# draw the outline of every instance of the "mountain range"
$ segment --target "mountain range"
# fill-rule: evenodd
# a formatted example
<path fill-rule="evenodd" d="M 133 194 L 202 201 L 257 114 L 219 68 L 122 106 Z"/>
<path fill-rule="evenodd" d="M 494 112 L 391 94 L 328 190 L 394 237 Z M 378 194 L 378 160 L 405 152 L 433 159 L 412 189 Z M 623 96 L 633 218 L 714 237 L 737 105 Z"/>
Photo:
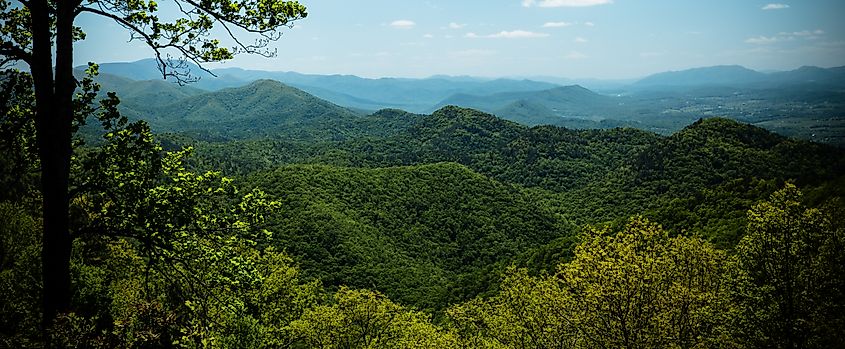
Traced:
<path fill-rule="evenodd" d="M 449 104 L 477 109 L 526 125 L 555 125 L 573 128 L 598 128 L 633 127 L 670 135 L 702 117 L 722 116 L 758 125 L 788 135 L 834 144 L 845 144 L 845 68 L 804 67 L 790 72 L 761 73 L 738 66 L 721 66 L 662 73 L 647 77 L 611 94 L 595 92 L 578 85 L 559 86 L 550 83 L 527 80 L 437 76 L 425 79 L 382 78 L 370 79 L 346 75 L 318 75 L 225 68 L 212 70 L 216 77 L 205 71 L 195 69 L 201 79 L 195 84 L 181 86 L 161 80 L 134 80 L 160 77 L 154 61 L 145 60 L 131 63 L 102 63 L 100 80 L 105 89 L 119 91 L 126 115 L 153 120 L 160 130 L 187 131 L 191 128 L 204 129 L 206 123 L 228 124 L 229 136 L 281 132 L 278 126 L 295 122 L 321 123 L 320 114 L 346 115 L 346 121 L 324 131 L 343 137 L 349 130 L 361 129 L 354 116 L 364 116 L 382 108 L 400 109 L 415 113 L 429 113 Z M 248 124 L 237 121 L 252 116 L 263 118 L 277 117 L 274 122 L 256 121 Z M 240 113 L 235 119 L 228 116 L 233 109 Z M 309 136 L 300 134 L 294 139 L 305 139 Z"/>

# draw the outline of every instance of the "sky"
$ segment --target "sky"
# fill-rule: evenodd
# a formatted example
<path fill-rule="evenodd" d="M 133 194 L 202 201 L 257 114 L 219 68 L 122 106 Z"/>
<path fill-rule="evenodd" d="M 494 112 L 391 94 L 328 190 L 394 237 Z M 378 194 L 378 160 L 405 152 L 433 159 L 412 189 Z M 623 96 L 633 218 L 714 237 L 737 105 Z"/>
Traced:
<path fill-rule="evenodd" d="M 570 78 L 631 79 L 665 71 L 707 66 L 739 64 L 755 70 L 790 70 L 806 65 L 829 67 L 845 65 L 845 0 L 782 0 L 768 1 L 746 0 L 412 0 L 302 0 L 308 11 L 308 17 L 296 22 L 294 29 L 286 29 L 281 39 L 270 46 L 279 50 L 275 58 L 243 55 L 224 63 L 209 66 L 325 74 L 349 74 L 367 77 L 424 77 L 441 74 L 492 77 L 521 77 L 542 76 Z M 78 65 L 88 61 L 105 62 L 132 61 L 152 57 L 152 51 L 140 42 L 128 42 L 129 32 L 109 20 L 84 12 L 76 21 L 89 36 L 75 47 L 75 60 Z M 173 14 L 172 8 L 162 3 L 162 19 Z"/>

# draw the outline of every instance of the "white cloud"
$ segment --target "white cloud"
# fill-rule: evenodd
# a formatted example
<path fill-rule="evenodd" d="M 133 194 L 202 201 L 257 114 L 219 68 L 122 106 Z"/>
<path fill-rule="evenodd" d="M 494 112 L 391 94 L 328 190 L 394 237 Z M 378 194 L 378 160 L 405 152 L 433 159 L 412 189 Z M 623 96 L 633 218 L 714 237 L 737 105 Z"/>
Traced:
<path fill-rule="evenodd" d="M 525 7 L 537 6 L 542 7 L 585 7 L 598 5 L 611 4 L 613 3 L 613 0 L 539 0 L 541 1 L 533 0 L 522 0 L 522 6 Z"/>
<path fill-rule="evenodd" d="M 560 21 L 562 22 L 546 22 L 543 26 L 544 28 L 563 27 L 567 27 L 572 25 L 576 23 L 570 22 L 566 22 Z"/>
<path fill-rule="evenodd" d="M 427 33 L 428 34 L 424 34 L 423 37 L 424 38 L 429 39 L 434 38 L 434 35 Z"/>
<path fill-rule="evenodd" d="M 784 41 L 791 41 L 799 39 L 808 40 L 816 40 L 826 33 L 820 29 L 815 30 L 807 30 L 792 32 L 781 32 L 773 36 L 758 36 L 749 38 L 744 41 L 747 43 L 761 45 L 771 44 Z"/>
<path fill-rule="evenodd" d="M 777 10 L 789 8 L 790 6 L 786 4 L 778 3 L 770 3 L 762 7 L 762 10 Z"/>
<path fill-rule="evenodd" d="M 564 56 L 565 59 L 574 60 L 586 59 L 588 56 L 580 52 L 576 51 L 573 51 Z"/>
<path fill-rule="evenodd" d="M 447 26 L 451 29 L 460 29 L 465 27 L 467 25 L 465 24 L 461 24 L 454 22 L 452 22 Z"/>
<path fill-rule="evenodd" d="M 755 37 L 749 38 L 745 40 L 746 43 L 755 44 L 771 44 L 780 41 L 779 37 L 774 37 L 759 36 Z"/>
<path fill-rule="evenodd" d="M 388 24 L 392 27 L 400 29 L 408 29 L 413 28 L 416 24 L 416 23 L 410 20 L 396 20 Z"/>
<path fill-rule="evenodd" d="M 514 30 L 512 31 L 500 31 L 502 32 L 486 35 L 479 35 L 475 33 L 471 32 L 464 35 L 465 38 L 481 38 L 504 39 L 513 39 L 536 38 L 541 38 L 549 36 L 549 34 L 522 30 Z"/>
<path fill-rule="evenodd" d="M 596 25 L 592 22 L 585 22 L 584 25 L 587 26 L 592 27 Z"/>
<path fill-rule="evenodd" d="M 575 43 L 586 43 L 590 40 L 588 40 L 582 37 L 576 37 L 574 40 Z"/>

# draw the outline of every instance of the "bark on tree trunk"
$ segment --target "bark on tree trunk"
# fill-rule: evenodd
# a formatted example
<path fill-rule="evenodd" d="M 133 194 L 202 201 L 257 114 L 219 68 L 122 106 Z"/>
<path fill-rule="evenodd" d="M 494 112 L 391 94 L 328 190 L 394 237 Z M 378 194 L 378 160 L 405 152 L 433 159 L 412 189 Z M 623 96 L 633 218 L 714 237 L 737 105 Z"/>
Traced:
<path fill-rule="evenodd" d="M 68 310 L 70 303 L 70 281 L 69 268 L 71 244 L 71 238 L 69 232 L 68 209 L 69 205 L 68 188 L 69 166 L 69 151 L 70 145 L 64 143 L 64 134 L 69 133 L 69 126 L 67 132 L 62 125 L 51 125 L 51 129 L 44 132 L 39 132 L 39 139 L 48 138 L 39 142 L 41 159 L 42 174 L 43 214 L 44 233 L 42 239 L 43 309 L 43 324 L 45 329 L 49 327 L 58 313 Z"/>
<path fill-rule="evenodd" d="M 31 7 L 33 43 L 32 60 L 30 67 L 33 77 L 36 100 L 36 133 L 41 164 L 41 180 L 43 201 L 42 270 L 43 285 L 42 294 L 42 324 L 46 339 L 46 331 L 59 313 L 69 310 L 71 296 L 70 289 L 70 257 L 72 240 L 69 230 L 69 176 L 71 152 L 73 109 L 72 101 L 75 81 L 72 75 L 73 15 L 73 5 L 65 1 L 58 2 L 56 21 L 56 57 L 55 76 L 52 70 L 52 56 L 53 44 L 47 1 L 31 1 Z M 50 346 L 49 339 L 45 345 Z"/>

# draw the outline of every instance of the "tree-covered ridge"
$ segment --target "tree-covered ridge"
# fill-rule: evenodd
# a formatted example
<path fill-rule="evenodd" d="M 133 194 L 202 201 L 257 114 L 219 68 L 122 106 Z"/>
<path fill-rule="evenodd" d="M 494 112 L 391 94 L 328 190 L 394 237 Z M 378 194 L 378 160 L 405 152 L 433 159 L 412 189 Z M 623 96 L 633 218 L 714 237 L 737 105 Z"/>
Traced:
<path fill-rule="evenodd" d="M 344 285 L 378 289 L 397 301 L 426 309 L 441 309 L 451 302 L 485 291 L 490 286 L 480 273 L 490 272 L 489 267 L 563 236 L 570 235 L 573 228 L 543 207 L 536 205 L 530 197 L 515 187 L 494 181 L 454 163 L 376 169 L 362 169 L 304 165 L 286 166 L 270 172 L 258 173 L 252 176 L 251 185 L 263 189 L 282 203 L 284 209 L 267 217 L 278 247 L 299 258 L 304 271 L 331 286 Z"/>
<path fill-rule="evenodd" d="M 574 130 L 553 126 L 526 127 L 474 110 L 455 107 L 446 107 L 430 115 L 421 116 L 393 111 L 383 111 L 364 118 L 371 125 L 396 125 L 396 129 L 379 128 L 380 136 L 366 136 L 339 142 L 320 142 L 313 144 L 268 140 L 225 143 L 192 142 L 200 152 L 195 162 L 200 167 L 225 169 L 229 173 L 247 173 L 288 163 L 308 163 L 371 168 L 450 161 L 462 164 L 477 172 L 502 182 L 516 184 L 528 189 L 549 207 L 576 224 L 595 223 L 623 219 L 633 214 L 646 213 L 670 227 L 696 227 L 720 242 L 720 246 L 729 246 L 737 242 L 738 234 L 730 232 L 743 227 L 746 207 L 770 194 L 786 181 L 793 180 L 803 186 L 818 186 L 842 176 L 845 159 L 842 149 L 783 137 L 756 127 L 721 118 L 704 119 L 671 136 L 624 128 L 604 130 Z"/>

